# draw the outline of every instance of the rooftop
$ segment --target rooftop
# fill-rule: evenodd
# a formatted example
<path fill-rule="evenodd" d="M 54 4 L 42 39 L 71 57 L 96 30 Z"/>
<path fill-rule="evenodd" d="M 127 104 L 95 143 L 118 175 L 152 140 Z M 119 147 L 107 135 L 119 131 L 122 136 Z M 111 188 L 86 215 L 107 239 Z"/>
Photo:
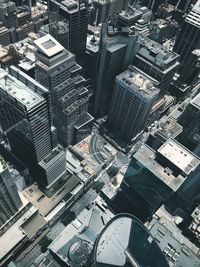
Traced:
<path fill-rule="evenodd" d="M 130 7 L 126 10 L 124 10 L 119 14 L 119 18 L 127 20 L 137 19 L 141 17 L 143 13 L 141 9 L 139 8 L 133 8 L 132 6 L 128 6 Z M 148 8 L 145 9 L 148 10 Z"/>
<path fill-rule="evenodd" d="M 158 178 L 169 187 L 174 191 L 177 191 L 178 189 L 182 184 L 185 180 L 185 179 L 182 175 L 174 176 L 173 171 L 172 173 L 169 169 L 157 162 L 155 153 L 151 148 L 146 145 L 139 149 L 135 154 L 134 157 L 135 158 L 140 162 L 154 175 Z"/>
<path fill-rule="evenodd" d="M 193 212 L 191 216 L 193 219 L 193 220 L 190 226 L 189 227 L 190 230 L 193 234 L 194 232 L 194 234 L 199 241 L 200 241 L 200 206 L 198 206 Z"/>
<path fill-rule="evenodd" d="M 40 161 L 41 166 L 45 167 L 49 166 L 47 167 L 50 167 L 52 163 L 52 160 L 56 160 L 57 157 L 61 157 L 61 156 L 65 155 L 65 149 L 58 145 L 54 150 L 52 150 L 50 154 L 45 157 L 42 161 L 41 163 Z"/>
<path fill-rule="evenodd" d="M 172 119 L 170 118 L 168 118 L 166 122 L 160 124 L 160 126 L 157 132 L 155 133 L 159 135 L 160 135 L 166 139 L 166 140 L 170 138 L 174 138 L 182 132 L 183 127 Z"/>
<path fill-rule="evenodd" d="M 64 50 L 66 49 L 58 42 L 49 34 L 46 35 L 34 41 L 35 45 L 36 45 L 40 52 L 44 53 L 46 56 L 51 57 L 55 55 Z"/>
<path fill-rule="evenodd" d="M 42 216 L 46 216 L 62 201 L 65 196 L 72 196 L 71 191 L 78 187 L 80 183 L 79 179 L 74 176 L 68 174 L 66 181 L 61 188 L 54 193 L 51 197 L 46 196 L 40 189 L 37 185 L 38 184 L 33 184 L 25 189 L 24 189 L 23 193 L 26 198 L 27 199 L 34 205 L 38 208 L 40 213 Z"/>
<path fill-rule="evenodd" d="M 169 266 L 157 244 L 153 239 L 151 235 L 143 225 L 134 217 L 130 215 L 126 214 L 119 214 L 109 221 L 109 223 L 105 226 L 98 239 L 96 244 L 95 257 L 95 262 L 97 267 L 104 266 L 108 266 L 112 267 L 117 266 L 122 266 L 126 267 L 135 266 L 146 266 L 153 267 L 160 266 L 165 267 Z"/>
<path fill-rule="evenodd" d="M 9 230 L 4 233 L 0 238 L 0 260 L 1 260 L 11 251 L 23 240 L 27 237 L 32 238 L 37 231 L 47 222 L 41 217 L 40 216 L 36 207 L 32 206 L 29 210 L 16 221 L 9 229 Z"/>
<path fill-rule="evenodd" d="M 195 170 L 195 169 L 200 163 L 200 159 L 198 158 L 194 155 L 188 150 L 180 144 L 177 142 L 173 140 L 169 140 L 161 146 L 158 150 L 158 152 L 168 160 L 175 165 L 182 171 L 187 175 L 189 175 L 191 171 Z"/>
<path fill-rule="evenodd" d="M 26 107 L 28 110 L 32 108 L 42 102 L 44 99 L 43 97 L 36 93 L 23 83 L 2 69 L 0 71 L 0 90 L 9 95 L 10 95 L 10 97 L 16 100 L 22 105 Z"/>
<path fill-rule="evenodd" d="M 78 2 L 77 2 L 73 0 L 65 0 L 61 2 L 62 6 L 60 7 L 64 8 L 63 7 L 70 13 L 74 13 L 78 11 L 79 6 Z M 85 6 L 86 5 L 82 4 L 80 5 L 80 9 L 85 8 Z"/>
<path fill-rule="evenodd" d="M 166 257 L 171 267 L 190 266 L 196 267 L 200 266 L 200 259 L 196 256 L 199 252 L 199 248 L 198 248 L 182 234 L 180 230 L 175 223 L 169 220 L 165 216 L 163 212 L 161 213 L 159 209 L 156 213 L 150 224 L 148 228 Z"/>
<path fill-rule="evenodd" d="M 172 66 L 171 65 L 172 63 L 175 64 L 179 64 L 178 60 L 179 56 L 174 52 L 168 49 L 155 41 L 149 39 L 149 38 L 142 36 L 144 37 L 140 37 L 141 46 L 139 50 L 137 55 L 138 55 L 147 60 L 151 62 L 157 66 L 163 69 L 165 69 Z"/>
<path fill-rule="evenodd" d="M 105 207 L 104 201 L 98 196 L 91 205 L 86 208 L 78 215 L 76 219 L 69 224 L 51 244 L 49 248 L 51 252 L 55 253 L 59 258 L 70 266 L 82 266 L 82 263 L 86 263 L 89 257 L 94 246 L 95 241 L 97 236 L 108 221 L 113 217 L 113 213 Z"/>
<path fill-rule="evenodd" d="M 91 122 L 95 119 L 88 113 L 83 113 L 83 114 L 77 121 L 74 126 L 77 130 L 80 129 L 89 123 L 93 123 Z"/>
<path fill-rule="evenodd" d="M 200 0 L 198 0 L 194 6 L 193 5 L 192 11 L 194 11 L 198 13 L 200 13 Z"/>
<path fill-rule="evenodd" d="M 99 42 L 100 42 L 99 38 L 94 36 L 94 35 L 92 36 L 88 35 L 87 38 L 87 49 L 88 51 L 92 51 L 93 53 L 97 53 L 99 50 Z"/>
<path fill-rule="evenodd" d="M 197 27 L 198 28 L 200 28 L 200 1 L 198 1 L 191 11 L 190 11 L 185 20 L 187 22 Z"/>
<path fill-rule="evenodd" d="M 157 94 L 159 91 L 159 89 L 155 87 L 155 83 L 157 83 L 157 81 L 151 78 L 143 72 L 135 67 L 132 66 L 124 72 L 117 76 L 117 79 L 123 81 L 121 82 L 125 83 L 134 89 L 146 95 L 147 96 L 151 96 Z"/>

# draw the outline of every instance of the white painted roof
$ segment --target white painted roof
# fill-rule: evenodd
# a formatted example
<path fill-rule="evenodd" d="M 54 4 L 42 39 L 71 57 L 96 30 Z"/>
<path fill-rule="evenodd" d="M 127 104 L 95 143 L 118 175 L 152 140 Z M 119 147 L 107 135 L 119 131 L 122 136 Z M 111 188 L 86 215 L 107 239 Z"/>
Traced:
<path fill-rule="evenodd" d="M 34 41 L 35 44 L 40 51 L 46 55 L 46 56 L 51 57 L 64 50 L 66 49 L 58 42 L 49 34 L 46 35 Z"/>

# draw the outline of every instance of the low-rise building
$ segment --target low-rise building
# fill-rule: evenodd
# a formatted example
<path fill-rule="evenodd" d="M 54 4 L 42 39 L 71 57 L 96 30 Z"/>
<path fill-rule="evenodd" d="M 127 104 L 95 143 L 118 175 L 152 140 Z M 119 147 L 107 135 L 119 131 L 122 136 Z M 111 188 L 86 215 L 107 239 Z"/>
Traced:
<path fill-rule="evenodd" d="M 200 265 L 199 252 L 199 248 L 195 246 L 192 242 L 183 235 L 181 231 L 176 224 L 178 220 L 175 221 L 173 216 L 171 216 L 165 209 L 163 205 L 155 214 L 151 222 L 147 224 L 147 228 L 148 228 L 151 234 L 155 239 L 159 247 L 160 247 L 168 262 L 170 267 L 181 267 L 179 266 L 185 267 L 192 266 L 196 267 Z"/>

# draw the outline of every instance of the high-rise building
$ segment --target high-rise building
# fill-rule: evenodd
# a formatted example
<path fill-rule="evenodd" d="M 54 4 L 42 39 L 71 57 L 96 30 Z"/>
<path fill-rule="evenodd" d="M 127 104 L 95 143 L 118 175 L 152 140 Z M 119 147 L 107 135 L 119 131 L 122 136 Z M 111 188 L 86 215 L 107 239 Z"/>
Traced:
<path fill-rule="evenodd" d="M 193 83 L 193 82 L 197 82 L 198 77 L 200 72 L 200 49 L 195 49 L 197 50 L 192 51 L 190 55 L 188 56 L 187 60 L 184 65 L 184 66 L 181 70 L 180 77 L 179 75 L 178 81 L 183 84 L 187 84 L 189 85 Z"/>
<path fill-rule="evenodd" d="M 158 81 L 159 82 L 158 87 L 160 90 L 160 95 L 161 95 L 165 94 L 179 66 L 179 55 L 162 46 L 162 45 L 145 37 L 141 37 L 140 40 L 140 47 L 133 61 L 133 65 L 140 69 L 147 74 Z"/>
<path fill-rule="evenodd" d="M 0 122 L 2 131 L 7 135 L 12 151 L 20 160 L 28 166 L 30 170 L 37 178 L 39 182 L 46 186 L 51 184 L 54 180 L 58 178 L 57 176 L 53 176 L 43 175 L 44 171 L 39 163 L 43 161 L 49 161 L 49 157 L 51 157 L 51 167 L 57 167 L 58 154 L 60 153 L 60 161 L 62 161 L 62 157 L 65 157 L 65 153 L 63 153 L 63 149 L 56 147 L 56 143 L 55 130 L 52 126 L 51 107 L 49 94 L 48 90 L 32 79 L 30 77 L 14 67 L 11 67 L 10 72 L 11 73 L 1 70 L 0 86 L 0 94 L 1 98 L 0 107 Z M 64 172 L 65 165 L 59 171 Z"/>
<path fill-rule="evenodd" d="M 142 220 L 146 220 L 150 216 L 163 204 L 167 205 L 169 210 L 175 213 L 178 208 L 188 212 L 192 206 L 195 198 L 198 194 L 200 186 L 199 180 L 200 176 L 199 170 L 200 164 L 200 159 L 178 142 L 172 139 L 169 139 L 164 143 L 155 151 L 147 145 L 142 146 L 134 155 L 128 168 L 120 187 L 121 189 L 116 197 L 121 211 L 132 213 L 137 216 Z"/>
<path fill-rule="evenodd" d="M 93 3 L 94 9 L 95 7 L 96 19 L 96 23 L 98 24 L 106 21 L 106 20 L 109 16 L 114 14 L 116 15 L 120 13 L 122 9 L 123 3 L 123 1 L 121 0 L 104 0 L 98 1 L 100 0 L 94 0 Z"/>
<path fill-rule="evenodd" d="M 76 127 L 80 130 L 81 124 L 84 128 L 86 124 L 90 123 L 93 118 L 87 113 L 89 101 L 89 92 L 84 86 L 85 79 L 80 75 L 82 68 L 75 62 L 75 56 L 61 45 L 50 35 L 46 35 L 34 41 L 38 49 L 37 53 L 36 72 L 36 79 L 51 92 L 53 108 L 53 119 L 54 125 L 57 129 L 58 141 L 64 146 L 77 142 Z"/>
<path fill-rule="evenodd" d="M 95 10 L 96 17 L 95 21 L 97 25 L 98 24 L 101 23 L 105 21 L 105 19 L 109 17 L 110 5 L 110 1 L 105 0 L 101 1 L 95 0 L 93 1 L 93 5 Z"/>
<path fill-rule="evenodd" d="M 40 38 L 39 38 L 34 42 L 37 48 L 36 57 L 36 63 L 35 76 L 37 81 L 48 89 L 52 96 L 52 90 L 58 85 L 70 77 L 70 69 L 74 73 L 74 77 L 80 73 L 81 67 L 75 62 L 75 58 L 73 54 L 69 52 L 57 41 L 50 35 L 48 34 Z"/>
<path fill-rule="evenodd" d="M 84 54 L 86 49 L 87 27 L 88 22 L 87 7 L 84 2 L 80 4 L 73 0 L 58 1 L 56 0 L 49 0 L 49 9 L 51 13 L 50 24 L 50 34 L 58 41 L 68 50 L 74 54 L 78 59 Z"/>
<path fill-rule="evenodd" d="M 14 2 L 14 1 L 1 0 L 0 3 L 0 21 L 2 21 L 7 28 L 16 27 L 18 26 L 18 23 L 16 10 L 16 6 Z"/>
<path fill-rule="evenodd" d="M 10 44 L 11 44 L 11 39 L 9 29 L 4 26 L 0 26 L 0 43 L 2 46 L 6 46 Z"/>
<path fill-rule="evenodd" d="M 200 92 L 195 98 L 191 100 L 178 120 L 178 122 L 182 125 L 184 129 L 182 133 L 182 137 L 181 139 L 190 146 L 191 146 L 191 149 L 196 147 L 200 142 Z"/>
<path fill-rule="evenodd" d="M 185 64 L 193 50 L 198 49 L 199 49 L 200 45 L 200 0 L 197 1 L 197 2 L 192 9 L 185 19 L 183 23 L 179 34 L 176 40 L 175 46 L 174 47 L 174 51 L 180 55 L 180 70 L 185 67 Z"/>
<path fill-rule="evenodd" d="M 12 179 L 11 173 L 10 173 L 6 164 L 2 158 L 0 158 L 0 227 L 5 223 L 19 210 L 22 205 L 22 202 L 17 190 L 17 188 L 15 184 Z"/>
<path fill-rule="evenodd" d="M 133 139 L 144 129 L 147 124 L 150 112 L 157 98 L 159 91 L 154 85 L 155 81 L 153 80 L 144 73 L 136 68 L 131 66 L 129 69 L 124 72 L 116 77 L 113 93 L 109 112 L 108 119 L 108 124 L 112 132 L 117 136 L 123 140 L 129 142 Z"/>
<path fill-rule="evenodd" d="M 129 27 L 133 30 L 140 35 L 148 36 L 149 34 L 149 23 L 151 19 L 152 15 L 152 11 L 150 11 L 147 7 L 134 4 L 130 5 L 129 3 L 127 7 L 127 8 L 121 12 L 120 13 L 118 16 L 118 19 L 117 24 L 124 27 L 128 26 Z"/>
<path fill-rule="evenodd" d="M 139 45 L 137 41 L 139 36 L 132 34 L 134 33 L 125 31 L 117 32 L 110 27 L 109 28 L 108 33 L 106 25 L 103 25 L 99 50 L 99 58 L 97 64 L 97 70 L 95 94 L 94 113 L 96 117 L 107 115 L 109 107 L 112 94 L 112 90 L 114 85 L 115 77 L 125 70 L 132 61 L 137 51 Z"/>
<path fill-rule="evenodd" d="M 147 7 L 138 5 L 134 6 L 128 5 L 128 7 L 119 14 L 118 20 L 118 24 L 122 26 L 132 26 L 139 22 L 142 23 L 142 21 L 148 25 L 152 15 L 152 13 Z"/>

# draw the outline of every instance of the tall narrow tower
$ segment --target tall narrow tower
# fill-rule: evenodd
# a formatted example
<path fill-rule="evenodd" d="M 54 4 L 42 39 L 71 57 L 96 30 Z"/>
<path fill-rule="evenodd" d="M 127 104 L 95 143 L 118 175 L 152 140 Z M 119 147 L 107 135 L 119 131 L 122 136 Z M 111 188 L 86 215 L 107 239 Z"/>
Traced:
<path fill-rule="evenodd" d="M 190 12 L 187 16 L 183 24 L 182 25 L 180 32 L 178 36 L 174 47 L 174 51 L 180 55 L 180 67 L 183 68 L 186 61 L 187 61 L 193 50 L 198 49 L 199 49 L 200 45 L 200 0 L 198 0 Z"/>
<path fill-rule="evenodd" d="M 77 3 L 77 1 L 71 0 L 59 1 L 53 0 L 49 0 L 49 8 L 50 12 L 57 12 L 57 23 L 54 23 L 50 29 L 50 34 L 58 41 L 68 50 L 74 54 L 75 54 L 76 58 L 80 58 L 84 54 L 86 50 L 87 27 L 88 23 L 87 6 L 87 1 Z"/>
<path fill-rule="evenodd" d="M 129 143 L 132 139 L 136 137 L 145 127 L 147 123 L 149 115 L 153 106 L 158 95 L 159 91 L 154 85 L 154 83 L 149 76 L 147 76 L 141 71 L 134 67 L 129 67 L 129 69 L 124 72 L 116 77 L 108 118 L 108 123 L 111 129 L 117 137 Z"/>

